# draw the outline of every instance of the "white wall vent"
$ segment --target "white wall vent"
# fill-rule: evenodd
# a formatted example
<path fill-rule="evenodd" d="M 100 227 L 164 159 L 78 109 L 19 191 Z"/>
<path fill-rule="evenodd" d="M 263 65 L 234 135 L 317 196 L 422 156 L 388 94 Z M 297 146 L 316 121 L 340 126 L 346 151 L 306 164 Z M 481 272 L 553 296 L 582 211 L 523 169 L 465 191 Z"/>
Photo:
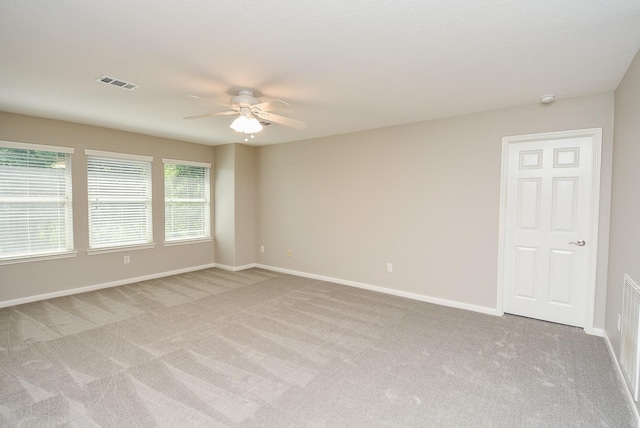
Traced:
<path fill-rule="evenodd" d="M 639 336 L 640 332 L 640 287 L 626 274 L 624 275 L 621 337 L 620 364 L 625 377 L 635 401 L 639 400 L 640 374 L 640 353 L 638 348 L 640 344 Z"/>
<path fill-rule="evenodd" d="M 127 82 L 107 76 L 103 75 L 96 79 L 96 81 L 128 90 L 133 90 L 139 87 L 139 85 Z"/>

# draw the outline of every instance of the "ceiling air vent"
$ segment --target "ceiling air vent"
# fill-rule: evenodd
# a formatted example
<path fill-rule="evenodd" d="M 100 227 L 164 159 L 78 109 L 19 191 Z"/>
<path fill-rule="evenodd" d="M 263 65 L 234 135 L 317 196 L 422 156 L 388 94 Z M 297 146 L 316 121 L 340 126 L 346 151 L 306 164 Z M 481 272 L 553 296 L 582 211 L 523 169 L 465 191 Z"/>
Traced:
<path fill-rule="evenodd" d="M 103 75 L 103 76 L 99 77 L 96 81 L 109 85 L 115 86 L 124 89 L 129 90 L 133 90 L 139 87 L 138 85 Z"/>
<path fill-rule="evenodd" d="M 259 120 L 259 122 L 262 126 L 267 127 L 271 127 L 278 126 L 275 123 L 264 120 Z"/>

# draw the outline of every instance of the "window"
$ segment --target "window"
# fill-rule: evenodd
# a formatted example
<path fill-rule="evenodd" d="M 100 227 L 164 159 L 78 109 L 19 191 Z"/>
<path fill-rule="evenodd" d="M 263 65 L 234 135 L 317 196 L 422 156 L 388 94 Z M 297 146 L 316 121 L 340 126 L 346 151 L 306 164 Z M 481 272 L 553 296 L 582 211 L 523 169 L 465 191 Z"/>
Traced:
<path fill-rule="evenodd" d="M 165 242 L 210 238 L 210 164 L 164 159 L 165 211 Z"/>
<path fill-rule="evenodd" d="M 88 179 L 89 233 L 89 250 L 95 250 L 134 246 L 152 246 L 152 210 L 151 157 L 97 151 L 85 150 L 87 157 Z"/>
<path fill-rule="evenodd" d="M 35 257 L 73 255 L 72 189 L 71 176 L 71 156 L 74 150 L 70 148 L 17 143 L 0 141 L 0 261 Z"/>

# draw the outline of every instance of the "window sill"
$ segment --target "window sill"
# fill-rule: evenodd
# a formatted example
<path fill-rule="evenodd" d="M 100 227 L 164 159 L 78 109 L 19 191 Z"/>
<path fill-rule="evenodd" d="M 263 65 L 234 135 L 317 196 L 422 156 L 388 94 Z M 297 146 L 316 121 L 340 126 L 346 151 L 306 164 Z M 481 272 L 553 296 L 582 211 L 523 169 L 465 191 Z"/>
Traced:
<path fill-rule="evenodd" d="M 109 247 L 92 249 L 87 249 L 87 255 L 94 255 L 110 253 L 119 252 L 133 251 L 138 250 L 151 249 L 155 248 L 155 243 L 149 243 L 147 244 L 133 245 L 113 247 Z"/>
<path fill-rule="evenodd" d="M 204 237 L 206 238 L 200 238 L 186 239 L 171 241 L 165 241 L 164 244 L 165 247 L 192 244 L 211 242 L 213 238 L 209 237 Z"/>
<path fill-rule="evenodd" d="M 76 257 L 78 253 L 77 251 L 70 251 L 71 252 L 45 254 L 25 256 L 21 256 L 10 258 L 0 259 L 0 265 L 4 265 L 20 263 L 34 262 L 52 260 L 59 259 Z"/>

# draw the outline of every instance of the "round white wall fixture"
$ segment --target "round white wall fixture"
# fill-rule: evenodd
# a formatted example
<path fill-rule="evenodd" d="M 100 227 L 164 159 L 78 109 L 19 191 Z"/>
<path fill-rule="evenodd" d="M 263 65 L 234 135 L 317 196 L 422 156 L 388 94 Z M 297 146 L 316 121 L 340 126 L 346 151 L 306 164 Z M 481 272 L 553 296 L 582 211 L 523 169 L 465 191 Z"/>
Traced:
<path fill-rule="evenodd" d="M 540 102 L 544 104 L 548 104 L 554 101 L 555 95 L 553 94 L 549 94 L 541 96 L 540 101 Z"/>

